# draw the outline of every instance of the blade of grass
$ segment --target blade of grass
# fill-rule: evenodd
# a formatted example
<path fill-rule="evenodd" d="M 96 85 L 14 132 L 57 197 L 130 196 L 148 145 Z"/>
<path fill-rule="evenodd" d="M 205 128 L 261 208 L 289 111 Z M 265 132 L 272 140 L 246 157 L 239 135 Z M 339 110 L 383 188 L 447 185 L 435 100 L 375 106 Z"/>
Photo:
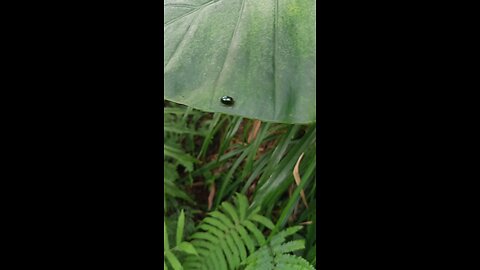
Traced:
<path fill-rule="evenodd" d="M 256 190 L 252 204 L 254 206 L 258 205 L 263 206 L 267 205 L 270 208 L 274 207 L 275 203 L 282 194 L 287 190 L 289 185 L 294 181 L 293 176 L 291 173 L 300 155 L 308 149 L 314 147 L 314 143 L 316 138 L 316 127 L 312 126 L 304 137 L 301 142 L 295 144 L 288 152 L 285 157 L 278 162 L 275 162 L 278 157 L 272 158 L 269 165 L 269 169 L 275 165 L 277 169 L 266 171 L 259 181 L 257 190 Z M 285 141 L 292 137 L 286 137 Z M 266 213 L 269 214 L 270 210 Z M 283 144 L 287 144 L 284 141 Z M 275 156 L 275 153 L 271 154 Z"/>
<path fill-rule="evenodd" d="M 216 131 L 217 126 L 220 126 L 219 123 L 223 115 L 219 113 L 215 113 L 213 117 L 213 119 L 210 125 L 209 124 L 209 129 L 206 137 L 205 138 L 200 151 L 197 157 L 197 159 L 202 159 L 206 154 L 208 148 L 212 141 L 214 135 Z"/>
<path fill-rule="evenodd" d="M 177 224 L 176 237 L 176 246 L 180 245 L 180 244 L 182 241 L 184 228 L 185 220 L 185 215 L 183 210 L 181 210 L 178 220 Z"/>
<path fill-rule="evenodd" d="M 300 197 L 301 190 L 303 190 L 305 186 L 309 183 L 312 178 L 313 173 L 316 167 L 316 154 L 313 161 L 309 163 L 308 167 L 305 172 L 304 177 L 304 181 L 302 181 L 300 185 L 296 187 L 294 192 L 289 199 L 280 216 L 276 224 L 274 232 L 276 232 L 282 229 L 285 225 L 294 208 Z M 272 234 L 273 236 L 273 231 Z"/>

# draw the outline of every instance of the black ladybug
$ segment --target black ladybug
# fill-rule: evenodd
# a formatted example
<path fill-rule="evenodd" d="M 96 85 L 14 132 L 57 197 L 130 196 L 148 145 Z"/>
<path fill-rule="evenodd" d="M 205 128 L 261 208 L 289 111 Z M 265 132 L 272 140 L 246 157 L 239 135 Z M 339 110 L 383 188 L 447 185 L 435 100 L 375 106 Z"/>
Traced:
<path fill-rule="evenodd" d="M 234 104 L 234 99 L 232 97 L 228 96 L 223 96 L 220 100 L 222 104 L 226 105 L 227 106 L 233 106 Z"/>

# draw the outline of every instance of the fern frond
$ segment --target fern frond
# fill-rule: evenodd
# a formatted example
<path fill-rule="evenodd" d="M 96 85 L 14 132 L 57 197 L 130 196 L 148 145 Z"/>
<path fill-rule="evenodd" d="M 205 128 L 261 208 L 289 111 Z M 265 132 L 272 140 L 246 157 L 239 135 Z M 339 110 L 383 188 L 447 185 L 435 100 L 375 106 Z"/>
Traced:
<path fill-rule="evenodd" d="M 204 219 L 198 228 L 200 230 L 192 235 L 192 244 L 198 250 L 199 256 L 189 256 L 186 260 L 184 265 L 185 269 L 192 270 L 198 269 L 219 270 L 234 270 L 239 268 L 242 261 L 246 260 L 248 256 L 254 253 L 258 248 L 267 242 L 261 228 L 263 226 L 269 229 L 273 229 L 274 225 L 269 219 L 258 214 L 258 209 L 249 209 L 248 199 L 243 195 L 237 194 L 234 206 L 228 202 L 223 202 L 219 210 L 209 213 L 209 216 Z"/>
<path fill-rule="evenodd" d="M 223 202 L 219 210 L 211 212 L 198 227 L 198 231 L 191 236 L 193 245 L 199 256 L 188 256 L 183 265 L 185 270 L 236 270 L 242 267 L 246 270 L 268 270 L 287 269 L 314 270 L 307 260 L 289 253 L 305 248 L 305 240 L 286 241 L 288 237 L 298 232 L 303 226 L 291 227 L 274 234 L 268 242 L 264 237 L 263 227 L 273 230 L 275 226 L 269 219 L 259 214 L 259 208 L 249 208 L 248 199 L 243 195 L 237 194 L 234 206 L 228 202 Z"/>
<path fill-rule="evenodd" d="M 275 235 L 269 242 L 247 258 L 242 264 L 245 266 L 245 270 L 278 270 L 280 269 L 314 270 L 314 267 L 307 261 L 301 257 L 290 254 L 288 254 L 294 251 L 300 250 L 305 248 L 305 240 L 297 240 L 286 242 L 286 238 L 291 235 L 292 235 L 302 228 L 301 226 L 295 226 L 282 231 Z"/>

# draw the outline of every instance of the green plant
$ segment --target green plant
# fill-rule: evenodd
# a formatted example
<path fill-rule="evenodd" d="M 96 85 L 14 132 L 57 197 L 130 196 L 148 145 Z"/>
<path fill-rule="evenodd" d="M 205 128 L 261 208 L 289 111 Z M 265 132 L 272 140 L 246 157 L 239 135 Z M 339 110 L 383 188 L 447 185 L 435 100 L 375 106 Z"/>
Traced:
<path fill-rule="evenodd" d="M 288 123 L 312 123 L 316 121 L 315 113 L 316 77 L 316 0 L 289 0 L 285 1 L 273 0 L 254 1 L 236 0 L 227 1 L 222 0 L 164 0 L 164 98 L 182 104 L 205 111 L 226 113 L 264 121 Z M 235 101 L 235 106 L 225 106 L 220 99 L 224 96 L 231 96 Z"/>
<path fill-rule="evenodd" d="M 177 108 L 175 109 L 170 108 L 164 110 L 164 126 L 165 130 L 164 139 L 164 193 L 165 209 L 167 206 L 167 198 L 178 198 L 193 203 L 193 200 L 181 189 L 176 185 L 176 181 L 180 178 L 178 171 L 179 167 L 181 166 L 190 172 L 193 171 L 193 166 L 196 161 L 197 160 L 183 150 L 181 145 L 184 135 L 193 134 L 196 132 L 183 125 L 181 121 L 177 121 L 177 118 L 185 112 Z"/>
<path fill-rule="evenodd" d="M 247 258 L 247 254 L 253 253 L 256 246 L 265 244 L 265 238 L 258 225 L 262 225 L 273 230 L 274 225 L 270 220 L 258 214 L 259 209 L 251 210 L 248 209 L 249 205 L 246 197 L 242 195 L 237 195 L 236 200 L 236 208 L 228 202 L 223 202 L 221 206 L 221 211 L 213 211 L 206 217 L 197 229 L 201 230 L 192 235 L 192 243 L 201 255 L 197 257 L 190 256 L 187 260 L 185 265 L 190 269 L 237 269 L 241 262 Z"/>
<path fill-rule="evenodd" d="M 230 115 L 204 113 L 179 105 L 169 103 L 165 110 L 165 117 L 168 121 L 169 130 L 165 132 L 165 143 L 172 143 L 190 157 L 196 157 L 191 170 L 187 169 L 175 158 L 167 158 L 165 162 L 176 164 L 165 169 L 164 175 L 173 175 L 175 188 L 184 192 L 191 197 L 192 178 L 201 181 L 202 186 L 196 185 L 195 189 L 217 186 L 212 206 L 213 212 L 218 211 L 226 213 L 222 202 L 237 193 L 250 197 L 251 204 L 255 204 L 249 211 L 253 209 L 270 220 L 277 220 L 273 228 L 275 233 L 289 226 L 305 222 L 311 224 L 305 232 L 306 243 L 303 257 L 314 264 L 316 260 L 315 251 L 315 207 L 302 212 L 301 190 L 309 190 L 305 197 L 310 205 L 315 205 L 315 130 L 315 126 L 306 126 L 264 123 Z M 178 199 L 188 202 L 180 197 L 170 196 L 170 210 L 165 209 L 165 219 L 177 218 L 169 213 L 185 204 L 174 199 Z M 298 167 L 302 178 L 300 185 L 294 184 L 292 171 L 304 152 L 304 156 Z M 194 211 L 197 217 L 203 219 L 202 208 L 206 210 L 206 205 L 198 203 L 198 198 L 192 197 L 195 202 Z M 185 257 L 189 260 L 201 261 L 205 259 L 201 254 L 197 257 Z M 201 225 L 191 232 L 204 232 L 205 225 Z M 254 235 L 250 235 L 256 248 L 260 247 Z M 251 135 L 258 125 L 256 136 Z M 252 254 L 245 245 L 248 255 Z M 180 261 L 186 263 L 184 256 Z M 267 230 L 273 226 L 268 225 Z"/>
<path fill-rule="evenodd" d="M 272 230 L 276 227 L 269 219 L 259 214 L 260 208 L 250 208 L 247 197 L 237 193 L 235 206 L 226 201 L 221 204 L 221 211 L 213 211 L 203 220 L 196 233 L 191 236 L 193 245 L 198 252 L 199 256 L 189 256 L 184 263 L 184 269 L 234 270 L 244 266 L 248 269 L 281 269 L 276 267 L 294 267 L 284 269 L 314 269 L 308 262 L 300 257 L 288 254 L 304 248 L 304 240 L 296 240 L 285 243 L 286 237 L 295 233 L 300 230 L 300 226 L 290 228 L 272 236 L 269 241 L 264 237 L 263 228 Z M 272 268 L 262 268 L 268 266 Z"/>
<path fill-rule="evenodd" d="M 182 209 L 178 219 L 176 232 L 174 246 L 171 246 L 169 239 L 168 230 L 166 223 L 164 221 L 164 266 L 164 270 L 168 270 L 167 263 L 165 259 L 166 258 L 171 267 L 175 270 L 179 270 L 183 268 L 179 260 L 177 255 L 174 254 L 177 252 L 183 252 L 183 253 L 197 256 L 198 254 L 194 247 L 190 242 L 182 241 L 183 237 L 185 220 L 185 215 Z"/>
<path fill-rule="evenodd" d="M 305 247 L 305 240 L 295 240 L 286 242 L 287 237 L 296 233 L 303 227 L 299 226 L 295 226 L 282 231 L 274 235 L 271 240 L 246 259 L 243 263 L 245 270 L 314 270 L 314 267 L 307 261 L 301 257 L 290 254 L 292 252 L 304 249 Z"/>
<path fill-rule="evenodd" d="M 175 269 L 312 269 L 316 262 L 316 215 L 314 206 L 316 201 L 316 135 L 315 96 L 316 81 L 315 20 L 316 0 L 268 0 L 262 1 L 228 0 L 164 0 L 164 91 L 165 106 L 164 159 L 165 220 L 177 220 L 178 209 L 187 209 L 189 229 L 186 237 L 199 254 L 174 253 L 171 248 L 167 257 L 179 263 L 168 262 Z M 166 237 L 172 238 L 173 231 L 166 230 Z M 300 230 L 298 224 L 306 224 L 306 230 Z M 235 205 L 228 203 L 235 197 Z M 294 241 L 287 241 L 287 237 L 293 237 Z"/>

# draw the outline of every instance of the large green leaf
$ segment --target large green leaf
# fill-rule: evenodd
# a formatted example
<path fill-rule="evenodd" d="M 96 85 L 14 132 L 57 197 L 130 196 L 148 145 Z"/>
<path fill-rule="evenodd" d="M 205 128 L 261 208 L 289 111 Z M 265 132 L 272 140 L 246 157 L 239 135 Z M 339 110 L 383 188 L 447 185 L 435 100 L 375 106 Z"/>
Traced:
<path fill-rule="evenodd" d="M 291 123 L 311 123 L 316 121 L 316 35 L 316 0 L 164 0 L 164 75 L 165 99 L 206 111 L 227 113 L 265 121 Z M 234 97 L 234 106 L 225 106 L 219 101 L 222 96 Z"/>

